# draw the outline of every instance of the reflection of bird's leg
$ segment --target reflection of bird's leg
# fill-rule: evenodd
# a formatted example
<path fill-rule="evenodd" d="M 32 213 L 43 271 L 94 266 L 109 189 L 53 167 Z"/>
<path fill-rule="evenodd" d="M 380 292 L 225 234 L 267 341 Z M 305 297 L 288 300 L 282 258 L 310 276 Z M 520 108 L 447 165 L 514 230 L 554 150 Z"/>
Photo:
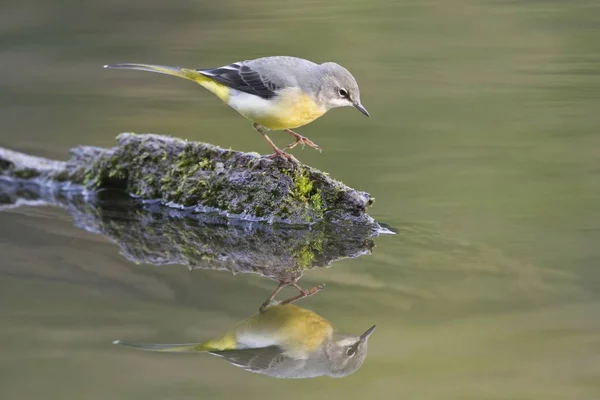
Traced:
<path fill-rule="evenodd" d="M 259 312 L 261 312 L 261 313 L 270 305 L 273 300 L 282 289 L 289 284 L 288 282 L 284 281 L 279 281 L 278 285 L 269 297 L 263 302 L 259 308 Z"/>
<path fill-rule="evenodd" d="M 284 130 L 292 136 L 297 140 L 293 143 L 285 147 L 284 150 L 293 148 L 297 145 L 301 143 L 304 148 L 304 145 L 308 145 L 313 148 L 321 152 L 321 148 L 313 142 L 307 138 L 289 129 Z"/>
<path fill-rule="evenodd" d="M 265 309 L 272 303 L 274 299 L 285 286 L 292 286 L 297 289 L 300 293 L 293 297 L 282 301 L 278 304 L 289 304 L 301 299 L 315 294 L 324 288 L 324 285 L 322 284 L 315 286 L 307 290 L 301 288 L 297 283 L 301 276 L 288 280 L 279 280 L 278 285 L 267 299 L 263 302 L 259 308 L 259 312 L 263 313 Z"/>
<path fill-rule="evenodd" d="M 289 285 L 292 286 L 298 290 L 301 294 L 306 295 L 308 291 L 303 289 L 299 286 L 297 282 L 300 279 L 298 278 L 290 282 Z"/>
<path fill-rule="evenodd" d="M 268 157 L 276 158 L 274 157 L 281 157 L 285 159 L 288 159 L 293 161 L 296 160 L 292 155 L 285 152 L 277 147 L 267 135 L 264 130 L 261 126 L 255 123 L 254 122 L 253 127 L 256 131 L 260 133 L 273 149 L 275 153 Z"/>
<path fill-rule="evenodd" d="M 323 289 L 324 285 L 318 285 L 306 290 L 299 286 L 297 282 L 302 276 L 290 280 L 287 284 L 294 287 L 300 292 L 299 295 L 293 297 L 285 300 L 279 304 L 289 304 L 303 298 L 308 297 L 318 292 Z"/>
<path fill-rule="evenodd" d="M 294 302 L 303 298 L 311 296 L 317 293 L 324 288 L 324 285 L 322 284 L 317 285 L 313 287 L 308 290 L 304 290 L 297 285 L 296 284 L 292 284 L 292 286 L 296 287 L 300 292 L 298 295 L 280 302 L 280 304 L 284 305 L 285 304 L 290 304 Z"/>

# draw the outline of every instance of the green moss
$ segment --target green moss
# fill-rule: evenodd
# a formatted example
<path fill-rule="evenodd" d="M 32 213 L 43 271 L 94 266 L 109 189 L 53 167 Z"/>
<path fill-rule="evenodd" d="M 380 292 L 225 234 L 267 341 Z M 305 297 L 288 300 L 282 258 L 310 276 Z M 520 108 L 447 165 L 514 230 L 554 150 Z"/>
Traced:
<path fill-rule="evenodd" d="M 198 168 L 205 170 L 211 170 L 213 169 L 213 165 L 211 160 L 207 158 L 204 158 L 197 164 Z"/>
<path fill-rule="evenodd" d="M 304 245 L 299 249 L 294 256 L 297 262 L 298 266 L 305 268 L 310 268 L 316 258 L 314 253 L 308 245 Z"/>
<path fill-rule="evenodd" d="M 24 169 L 16 169 L 13 173 L 16 178 L 23 179 L 30 179 L 38 177 L 40 174 L 39 172 L 33 169 L 26 168 Z"/>
<path fill-rule="evenodd" d="M 316 231 L 313 236 L 293 252 L 293 254 L 298 266 L 306 269 L 311 268 L 316 264 L 318 256 L 323 254 L 323 248 L 326 238 L 323 231 Z"/>
<path fill-rule="evenodd" d="M 323 200 L 322 195 L 320 190 L 318 190 L 312 195 L 311 196 L 309 201 L 313 210 L 314 210 L 321 214 L 318 216 L 322 216 L 323 212 Z"/>
<path fill-rule="evenodd" d="M 197 195 L 200 189 L 197 187 L 192 187 L 187 193 L 188 196 L 193 197 Z"/>
<path fill-rule="evenodd" d="M 292 202 L 299 202 L 305 206 L 304 220 L 308 222 L 312 221 L 316 218 L 321 218 L 324 213 L 324 202 L 321 190 L 317 189 L 313 181 L 310 177 L 310 173 L 307 169 L 303 168 L 294 171 L 284 170 L 284 173 L 292 178 L 294 184 L 291 195 L 292 199 Z"/>
<path fill-rule="evenodd" d="M 297 171 L 293 178 L 294 184 L 294 193 L 295 197 L 299 200 L 303 200 L 308 201 L 310 198 L 313 188 L 313 184 L 308 175 Z"/>
<path fill-rule="evenodd" d="M 108 178 L 113 179 L 122 180 L 126 179 L 127 176 L 125 170 L 123 169 L 118 165 L 114 165 L 113 168 L 109 169 L 108 172 Z"/>
<path fill-rule="evenodd" d="M 308 223 L 314 222 L 323 215 L 324 200 L 321 190 L 317 189 L 308 169 L 301 167 L 281 171 L 291 179 L 293 185 L 287 195 L 276 190 L 274 193 L 264 191 L 260 183 L 255 184 L 257 189 L 245 197 L 243 192 L 236 192 L 228 180 L 227 176 L 214 173 L 215 161 L 219 155 L 211 148 L 199 152 L 197 147 L 190 143 L 186 144 L 176 152 L 161 151 L 154 153 L 138 143 L 137 145 L 125 146 L 119 152 L 100 160 L 85 173 L 85 183 L 95 188 L 122 183 L 128 192 L 141 198 L 160 198 L 166 202 L 172 202 L 186 206 L 200 204 L 237 214 L 248 212 L 259 218 L 275 214 L 282 219 L 302 220 Z M 268 181 L 273 174 L 262 171 L 254 173 L 262 180 Z M 247 162 L 255 168 L 261 168 L 259 158 L 250 158 Z M 162 176 L 149 173 L 157 168 L 163 172 Z M 239 199 L 239 195 L 246 200 L 232 202 L 232 199 Z M 308 263 L 310 257 L 304 254 L 303 258 Z"/>
<path fill-rule="evenodd" d="M 194 163 L 192 159 L 185 156 L 185 153 L 182 153 L 180 157 L 178 159 L 175 165 L 175 168 L 179 170 L 186 168 Z"/>
<path fill-rule="evenodd" d="M 57 174 L 53 177 L 57 182 L 66 182 L 71 178 L 67 170 L 66 169 Z"/>
<path fill-rule="evenodd" d="M 135 138 L 126 136 L 120 136 L 120 146 L 103 153 L 92 153 L 91 161 L 77 171 L 70 170 L 70 176 L 65 175 L 60 179 L 76 179 L 90 188 L 116 187 L 143 199 L 157 199 L 163 202 L 172 202 L 187 206 L 202 205 L 216 208 L 233 214 L 248 213 L 259 218 L 269 218 L 295 224 L 314 223 L 323 218 L 326 210 L 337 210 L 346 200 L 346 187 L 336 182 L 331 182 L 321 173 L 309 167 L 297 164 L 264 162 L 261 158 L 191 142 L 156 140 L 152 135 L 141 135 Z M 299 250 L 298 256 L 303 264 L 311 263 L 313 247 Z"/>

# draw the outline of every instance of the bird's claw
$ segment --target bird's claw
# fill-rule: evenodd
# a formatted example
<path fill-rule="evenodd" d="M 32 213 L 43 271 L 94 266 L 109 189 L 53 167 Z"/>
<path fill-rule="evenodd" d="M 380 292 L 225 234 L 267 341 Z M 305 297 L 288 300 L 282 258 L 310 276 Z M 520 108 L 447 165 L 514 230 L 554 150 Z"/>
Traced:
<path fill-rule="evenodd" d="M 288 149 L 292 149 L 295 147 L 299 144 L 301 144 L 303 149 L 305 148 L 305 144 L 320 152 L 322 152 L 322 150 L 320 146 L 313 142 L 309 139 L 300 135 L 298 135 L 295 142 L 283 148 L 286 150 Z"/>
<path fill-rule="evenodd" d="M 282 159 L 296 163 L 300 163 L 299 162 L 293 155 L 279 149 L 277 149 L 273 154 L 266 156 L 267 158 L 272 159 L 282 158 Z"/>
<path fill-rule="evenodd" d="M 292 136 L 297 140 L 295 142 L 285 147 L 284 150 L 287 149 L 291 149 L 298 145 L 298 144 L 302 144 L 302 145 L 303 150 L 306 144 L 310 147 L 311 147 L 320 152 L 322 152 L 321 148 L 317 144 L 313 142 L 309 139 L 289 129 L 285 131 Z"/>

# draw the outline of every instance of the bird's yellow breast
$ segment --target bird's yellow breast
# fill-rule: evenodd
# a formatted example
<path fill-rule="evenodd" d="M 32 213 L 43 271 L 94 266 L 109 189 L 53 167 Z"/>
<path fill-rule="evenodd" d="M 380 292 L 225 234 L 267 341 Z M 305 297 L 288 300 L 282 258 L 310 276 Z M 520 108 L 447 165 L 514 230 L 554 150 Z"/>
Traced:
<path fill-rule="evenodd" d="M 326 110 L 315 102 L 312 97 L 300 92 L 300 89 L 290 89 L 292 90 L 282 92 L 274 101 L 273 111 L 270 115 L 266 116 L 259 121 L 254 121 L 272 130 L 291 129 L 296 128 L 310 123 L 324 114 Z"/>
<path fill-rule="evenodd" d="M 281 90 L 276 97 L 268 99 L 264 99 L 257 96 L 245 93 L 237 93 L 230 95 L 227 103 L 241 114 L 252 121 L 269 129 L 274 130 L 292 129 L 309 123 L 321 116 L 326 112 L 325 107 L 318 105 L 311 96 L 304 93 L 298 88 L 289 88 Z"/>

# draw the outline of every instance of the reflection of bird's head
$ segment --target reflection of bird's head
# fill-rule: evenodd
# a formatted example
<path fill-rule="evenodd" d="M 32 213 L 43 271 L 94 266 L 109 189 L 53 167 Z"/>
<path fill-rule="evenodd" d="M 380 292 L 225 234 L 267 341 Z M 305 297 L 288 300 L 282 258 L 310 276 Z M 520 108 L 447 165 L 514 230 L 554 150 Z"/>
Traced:
<path fill-rule="evenodd" d="M 367 344 L 369 336 L 374 332 L 376 326 L 373 326 L 359 337 L 338 334 L 334 335 L 330 343 L 326 344 L 325 351 L 329 360 L 330 376 L 337 377 L 343 377 L 351 374 L 357 371 L 362 365 L 367 354 Z"/>

